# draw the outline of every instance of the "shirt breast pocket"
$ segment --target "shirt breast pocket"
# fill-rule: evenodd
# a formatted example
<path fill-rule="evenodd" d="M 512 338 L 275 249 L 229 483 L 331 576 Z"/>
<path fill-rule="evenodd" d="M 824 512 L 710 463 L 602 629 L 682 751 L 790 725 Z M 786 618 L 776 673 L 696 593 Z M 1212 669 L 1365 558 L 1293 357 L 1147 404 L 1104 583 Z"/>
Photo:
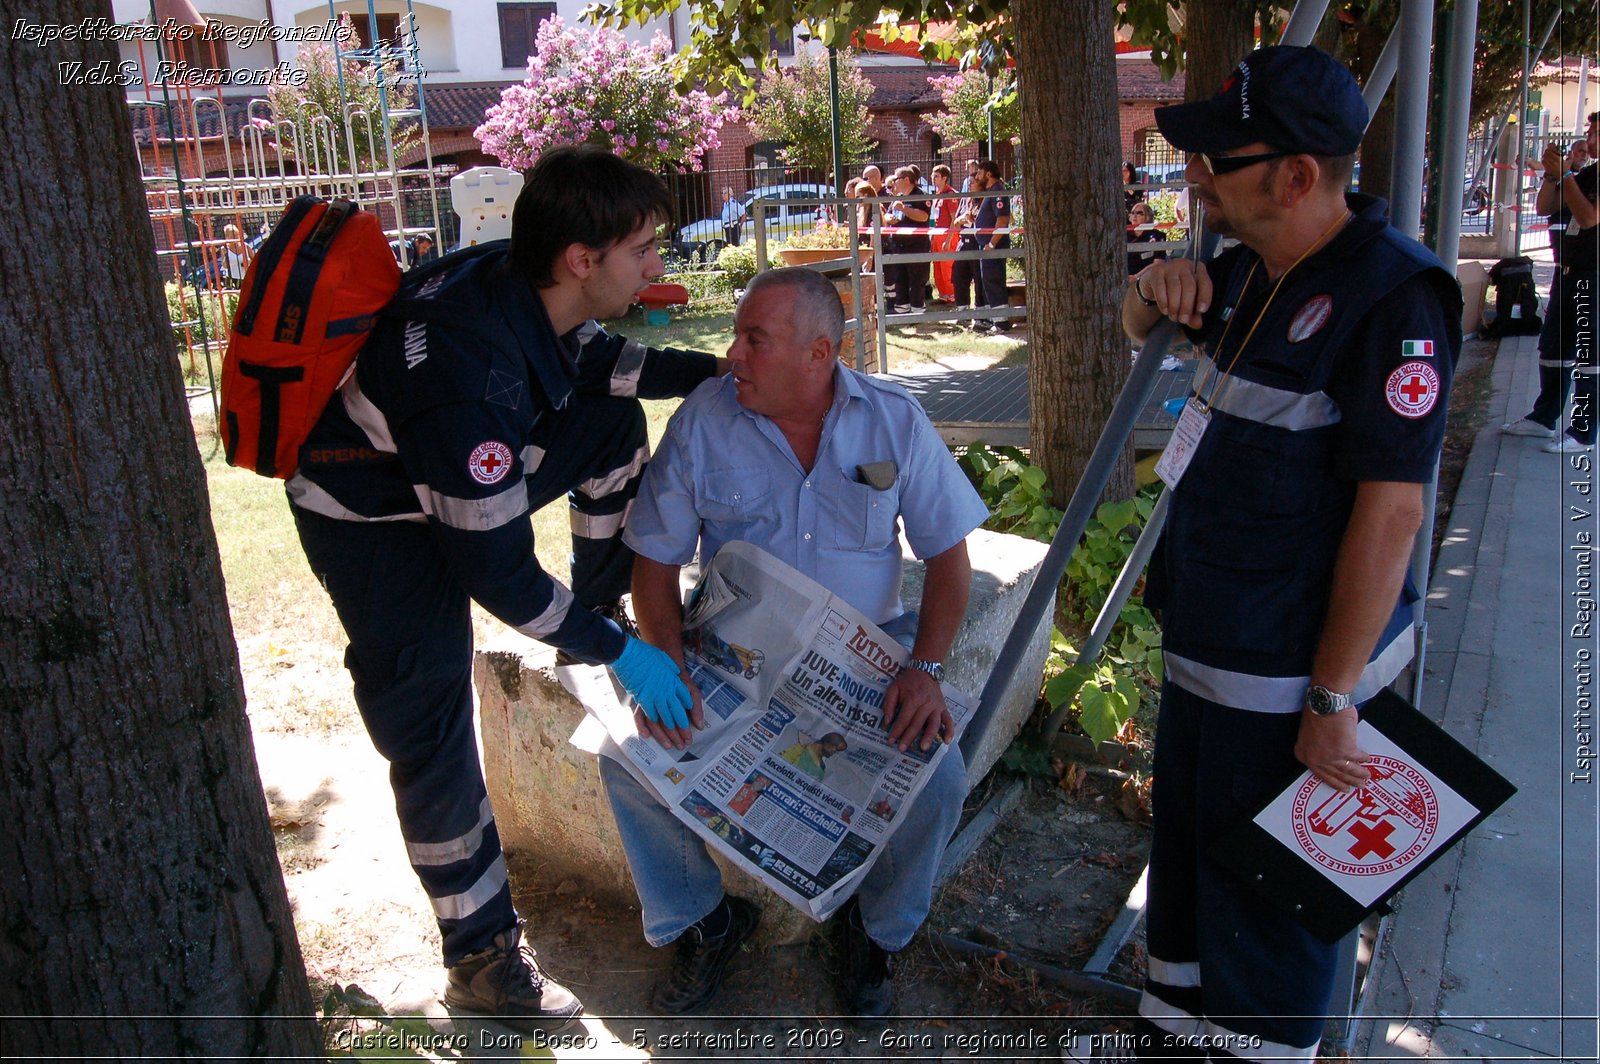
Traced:
<path fill-rule="evenodd" d="M 886 549 L 897 537 L 898 481 L 887 489 L 876 489 L 848 478 L 841 472 L 836 491 L 829 493 L 826 517 L 829 533 L 826 541 L 836 549 L 854 551 L 880 551 Z"/>
<path fill-rule="evenodd" d="M 770 478 L 763 470 L 748 467 L 711 470 L 704 480 L 699 501 L 700 517 L 720 530 L 724 539 L 749 538 L 738 533 L 752 531 L 763 521 L 773 517 L 773 488 Z"/>

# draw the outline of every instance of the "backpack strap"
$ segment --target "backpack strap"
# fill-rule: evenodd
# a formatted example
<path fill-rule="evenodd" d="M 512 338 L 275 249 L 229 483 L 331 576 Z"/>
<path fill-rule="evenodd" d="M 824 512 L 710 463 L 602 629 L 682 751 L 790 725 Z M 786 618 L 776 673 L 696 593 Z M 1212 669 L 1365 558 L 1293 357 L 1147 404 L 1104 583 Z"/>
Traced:
<path fill-rule="evenodd" d="M 329 203 L 327 209 L 297 251 L 287 280 L 273 337 L 279 342 L 297 344 L 301 342 L 310 314 L 311 304 L 326 257 L 340 229 L 356 210 L 352 201 L 337 198 Z"/>
<path fill-rule="evenodd" d="M 302 221 L 310 211 L 322 202 L 317 196 L 300 196 L 293 201 L 256 254 L 253 274 L 254 284 L 239 307 L 234 328 L 247 335 L 252 333 L 255 320 L 265 299 L 268 286 Z"/>

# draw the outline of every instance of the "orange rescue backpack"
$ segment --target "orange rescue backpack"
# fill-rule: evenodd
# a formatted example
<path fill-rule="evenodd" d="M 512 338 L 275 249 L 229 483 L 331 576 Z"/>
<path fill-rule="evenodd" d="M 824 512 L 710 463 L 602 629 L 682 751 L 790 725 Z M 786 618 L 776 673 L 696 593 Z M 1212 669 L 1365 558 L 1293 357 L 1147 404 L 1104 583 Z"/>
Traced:
<path fill-rule="evenodd" d="M 228 463 L 267 476 L 288 479 L 298 466 L 298 451 L 350 369 L 384 307 L 392 301 L 401 284 L 400 270 L 378 218 L 346 200 L 303 196 L 292 203 L 247 268 L 223 363 L 221 388 L 222 434 Z"/>

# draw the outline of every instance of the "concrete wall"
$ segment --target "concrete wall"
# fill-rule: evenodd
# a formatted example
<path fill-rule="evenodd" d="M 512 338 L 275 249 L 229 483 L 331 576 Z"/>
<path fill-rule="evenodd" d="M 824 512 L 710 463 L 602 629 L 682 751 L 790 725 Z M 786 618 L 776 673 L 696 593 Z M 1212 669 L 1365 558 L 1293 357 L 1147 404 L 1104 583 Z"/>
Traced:
<path fill-rule="evenodd" d="M 570 880 L 599 902 L 615 905 L 637 904 L 624 855 L 601 787 L 594 757 L 567 743 L 584 712 L 553 676 L 553 651 L 517 635 L 510 636 L 477 652 L 474 668 L 486 778 L 501 838 L 519 873 L 519 889 L 553 890 Z M 971 606 L 947 664 L 948 680 L 978 696 L 1043 558 L 1047 545 L 1017 537 L 979 531 L 969 541 L 975 574 Z M 969 786 L 979 781 L 1013 739 L 1033 709 L 1048 648 L 1051 610 L 1035 631 L 1024 660 L 986 738 L 969 764 Z M 791 940 L 808 932 L 811 922 L 770 896 L 764 934 L 779 941 Z M 923 566 L 913 561 L 906 566 L 904 597 L 911 609 L 921 600 Z M 763 893 L 751 880 L 729 870 L 729 889 L 749 897 Z"/>

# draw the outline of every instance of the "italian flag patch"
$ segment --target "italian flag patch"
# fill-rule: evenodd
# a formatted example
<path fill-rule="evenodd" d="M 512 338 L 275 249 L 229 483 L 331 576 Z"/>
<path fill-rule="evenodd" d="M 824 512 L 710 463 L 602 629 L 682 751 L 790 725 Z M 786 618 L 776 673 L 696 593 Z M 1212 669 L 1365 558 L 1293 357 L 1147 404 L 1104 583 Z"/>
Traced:
<path fill-rule="evenodd" d="M 1434 354 L 1434 346 L 1432 340 L 1405 340 L 1402 344 L 1402 357 L 1409 358 L 1432 358 Z"/>

